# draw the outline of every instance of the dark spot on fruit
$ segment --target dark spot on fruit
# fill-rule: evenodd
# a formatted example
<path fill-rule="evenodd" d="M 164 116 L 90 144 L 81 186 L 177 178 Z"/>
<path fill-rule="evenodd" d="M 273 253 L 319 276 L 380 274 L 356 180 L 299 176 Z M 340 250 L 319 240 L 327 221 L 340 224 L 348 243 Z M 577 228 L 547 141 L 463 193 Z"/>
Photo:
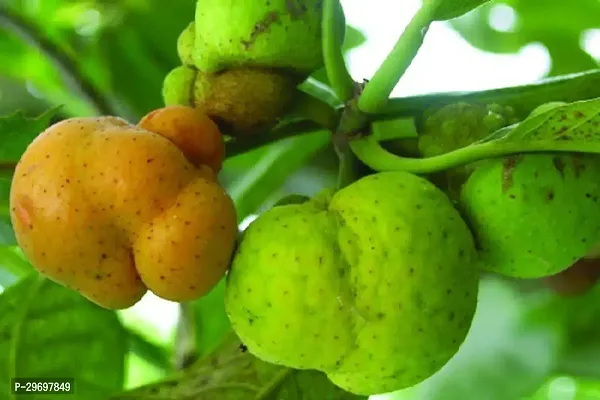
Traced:
<path fill-rule="evenodd" d="M 502 170 L 502 187 L 503 193 L 507 191 L 513 186 L 514 170 L 517 165 L 522 159 L 522 155 L 516 155 L 510 156 L 505 158 L 503 163 Z"/>
<path fill-rule="evenodd" d="M 455 317 L 455 313 L 454 312 L 450 312 L 448 317 L 449 319 L 449 321 L 454 321 Z"/>
<path fill-rule="evenodd" d="M 565 164 L 561 157 L 559 156 L 555 156 L 553 159 L 553 164 L 555 168 L 560 174 L 563 178 L 564 176 L 564 172 Z"/>
<path fill-rule="evenodd" d="M 551 190 L 550 189 L 547 193 L 546 197 L 548 201 L 552 201 L 553 200 L 555 195 L 553 191 Z"/>

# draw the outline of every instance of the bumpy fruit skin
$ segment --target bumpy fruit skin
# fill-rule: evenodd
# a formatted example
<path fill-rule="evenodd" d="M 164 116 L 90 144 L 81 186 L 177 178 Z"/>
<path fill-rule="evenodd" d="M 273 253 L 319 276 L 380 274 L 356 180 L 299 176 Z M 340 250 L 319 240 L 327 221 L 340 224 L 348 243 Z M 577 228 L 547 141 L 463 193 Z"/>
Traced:
<path fill-rule="evenodd" d="M 188 106 L 174 105 L 154 110 L 142 118 L 139 124 L 142 128 L 160 135 L 168 139 L 178 147 L 193 165 L 208 165 L 217 175 L 220 171 L 225 157 L 225 142 L 217 125 L 204 113 L 197 109 Z"/>
<path fill-rule="evenodd" d="M 475 311 L 478 286 L 475 250 L 471 234 L 458 212 L 442 192 L 425 179 L 402 172 L 386 172 L 365 177 L 332 195 L 326 192 L 305 203 L 276 206 L 258 217 L 246 230 L 228 275 L 225 303 L 233 327 L 250 352 L 266 361 L 299 369 L 316 369 L 326 372 L 333 383 L 352 393 L 366 395 L 389 392 L 416 384 L 439 370 L 456 352 L 467 334 Z"/>
<path fill-rule="evenodd" d="M 177 49 L 178 55 L 183 65 L 188 66 L 194 66 L 194 58 L 193 60 L 195 37 L 195 23 L 191 22 L 181 33 L 178 38 L 177 43 Z"/>
<path fill-rule="evenodd" d="M 219 128 L 233 136 L 239 136 L 263 133 L 277 124 L 279 118 L 285 114 L 293 104 L 297 86 L 299 82 L 297 76 L 288 74 L 284 72 L 265 69 L 245 68 L 232 69 L 215 74 L 205 74 L 190 67 L 180 66 L 166 76 L 163 86 L 163 100 L 166 105 L 191 105 L 200 109 L 218 124 Z"/>
<path fill-rule="evenodd" d="M 232 253 L 237 233 L 236 214 L 232 201 L 216 181 L 214 172 L 208 166 L 191 164 L 180 150 L 168 139 L 114 117 L 72 118 L 55 124 L 39 135 L 30 145 L 17 165 L 10 193 L 11 216 L 18 243 L 32 264 L 47 277 L 79 292 L 92 301 L 106 308 L 121 309 L 135 304 L 148 289 L 164 299 L 175 301 L 188 301 L 207 293 L 224 275 Z"/>
<path fill-rule="evenodd" d="M 305 76 L 324 65 L 321 47 L 321 26 L 322 0 L 280 0 L 258 1 L 235 0 L 224 2 L 220 0 L 197 0 L 195 19 L 195 45 L 194 60 L 197 68 L 207 74 L 238 66 L 280 68 L 293 70 Z M 342 8 L 338 9 L 342 15 L 340 28 L 344 33 L 345 25 Z"/>
<path fill-rule="evenodd" d="M 480 165 L 463 187 L 460 203 L 475 235 L 481 255 L 483 268 L 508 276 L 522 278 L 539 278 L 559 273 L 590 252 L 592 248 L 600 242 L 600 186 L 597 181 L 600 174 L 600 162 L 596 155 L 572 155 L 531 154 L 490 160 Z"/>
<path fill-rule="evenodd" d="M 179 66 L 170 71 L 165 77 L 163 82 L 162 93 L 163 100 L 165 105 L 180 105 L 189 106 L 193 105 L 193 93 L 197 71 L 191 67 L 183 66 Z"/>
<path fill-rule="evenodd" d="M 298 82 L 295 78 L 284 73 L 262 69 L 241 68 L 228 70 L 210 77 L 199 72 L 196 78 L 194 92 L 194 105 L 200 108 L 233 135 L 244 134 L 263 133 L 277 123 L 278 119 L 285 113 L 293 102 Z"/>

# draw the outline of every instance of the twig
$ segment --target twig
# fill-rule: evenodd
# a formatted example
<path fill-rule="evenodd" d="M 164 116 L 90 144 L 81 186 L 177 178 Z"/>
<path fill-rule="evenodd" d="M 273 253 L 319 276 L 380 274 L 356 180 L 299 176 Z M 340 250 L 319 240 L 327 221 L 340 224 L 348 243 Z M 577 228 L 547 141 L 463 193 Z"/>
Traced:
<path fill-rule="evenodd" d="M 52 61 L 61 74 L 63 79 L 67 85 L 89 103 L 97 115 L 117 115 L 116 110 L 111 106 L 109 102 L 94 86 L 86 77 L 73 59 L 47 38 L 34 26 L 17 14 L 11 11 L 6 7 L 0 5 L 0 25 L 18 35 L 25 41 L 36 47 Z"/>

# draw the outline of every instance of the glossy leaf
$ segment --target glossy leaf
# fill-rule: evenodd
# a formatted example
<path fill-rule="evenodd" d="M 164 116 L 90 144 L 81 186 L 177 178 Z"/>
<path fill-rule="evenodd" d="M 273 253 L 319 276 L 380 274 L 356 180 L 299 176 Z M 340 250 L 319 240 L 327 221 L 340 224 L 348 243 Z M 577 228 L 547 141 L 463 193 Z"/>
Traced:
<path fill-rule="evenodd" d="M 292 173 L 296 171 L 306 163 L 329 143 L 329 132 L 319 131 L 314 133 L 282 140 L 270 146 L 255 164 L 236 180 L 227 185 L 227 189 L 234 200 L 238 213 L 238 217 L 240 221 L 250 214 L 256 212 L 266 199 L 283 185 Z"/>
<path fill-rule="evenodd" d="M 581 144 L 583 151 L 588 143 L 599 144 L 597 149 L 590 148 L 590 151 L 596 152 L 600 151 L 600 98 L 553 107 L 545 112 L 533 114 L 528 118 L 511 128 L 504 128 L 484 140 L 494 139 L 506 142 L 553 141 L 575 143 Z"/>
<path fill-rule="evenodd" d="M 441 21 L 452 19 L 460 16 L 467 13 L 476 8 L 488 2 L 490 0 L 443 0 L 440 5 L 435 14 L 434 20 Z M 432 1 L 430 0 L 423 0 L 426 1 Z"/>
<path fill-rule="evenodd" d="M 50 281 L 35 273 L 11 287 L 0 295 L 0 398 L 9 400 L 15 398 L 10 392 L 9 380 L 14 377 L 63 378 L 74 378 L 77 398 L 93 400 L 104 399 L 122 388 L 123 382 L 127 337 L 115 313 L 98 307 L 74 292 Z M 64 396 L 47 395 L 43 398 L 50 400 L 64 398 Z"/>

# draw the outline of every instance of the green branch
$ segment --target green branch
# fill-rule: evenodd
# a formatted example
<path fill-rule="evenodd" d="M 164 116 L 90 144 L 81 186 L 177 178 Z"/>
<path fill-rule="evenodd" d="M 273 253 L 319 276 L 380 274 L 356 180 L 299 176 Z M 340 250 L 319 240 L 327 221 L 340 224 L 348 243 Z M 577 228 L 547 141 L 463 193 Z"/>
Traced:
<path fill-rule="evenodd" d="M 351 102 L 338 110 L 343 112 L 343 119 L 346 131 L 355 132 L 368 122 L 419 115 L 429 108 L 461 102 L 481 104 L 489 104 L 494 103 L 512 106 L 520 119 L 526 116 L 538 105 L 552 101 L 561 101 L 570 102 L 600 97 L 600 69 L 587 71 L 553 78 L 547 78 L 531 84 L 489 90 L 469 92 L 452 92 L 438 93 L 400 98 L 392 98 L 381 112 L 368 116 L 359 112 L 349 112 L 350 108 L 356 107 L 355 102 Z M 287 138 L 313 132 L 322 129 L 319 124 L 304 118 L 298 118 L 284 123 L 267 134 L 233 140 L 227 144 L 227 157 L 232 157 L 277 141 Z"/>
<path fill-rule="evenodd" d="M 409 23 L 403 32 L 392 50 L 388 56 L 365 87 L 359 99 L 358 108 L 365 113 L 373 114 L 381 111 L 387 103 L 390 95 L 400 79 L 404 74 L 412 62 L 419 50 L 441 0 L 431 0 L 424 3 Z"/>
<path fill-rule="evenodd" d="M 97 115 L 117 115 L 115 110 L 110 103 L 96 88 L 86 77 L 84 72 L 80 70 L 76 61 L 65 53 L 34 26 L 17 14 L 13 12 L 6 7 L 0 7 L 0 26 L 15 33 L 26 42 L 40 50 L 55 66 L 58 70 L 67 86 L 74 92 L 87 102 Z"/>
<path fill-rule="evenodd" d="M 525 117 L 536 107 L 541 104 L 553 101 L 563 101 L 568 103 L 576 101 L 600 97 L 600 68 L 557 77 L 543 79 L 533 83 L 528 84 L 481 91 L 467 92 L 456 92 L 434 93 L 423 95 L 400 98 L 392 98 L 381 112 L 377 113 L 374 119 L 379 119 L 384 116 L 413 116 L 422 112 L 430 107 L 438 107 L 459 102 L 486 104 L 496 103 L 513 107 L 519 117 Z"/>
<path fill-rule="evenodd" d="M 360 160 L 375 171 L 404 171 L 416 174 L 429 174 L 462 166 L 474 162 L 490 158 L 501 157 L 519 153 L 556 152 L 591 152 L 600 153 L 600 147 L 596 144 L 588 143 L 584 146 L 578 142 L 569 143 L 564 141 L 548 140 L 541 140 L 526 142 L 503 142 L 491 141 L 462 148 L 437 156 L 425 158 L 410 158 L 398 156 L 385 150 L 374 137 L 370 136 L 349 142 L 353 151 Z"/>
<path fill-rule="evenodd" d="M 332 88 L 340 100 L 345 103 L 353 97 L 355 90 L 355 83 L 348 71 L 345 61 L 343 51 L 343 37 L 345 26 L 342 9 L 339 0 L 324 0 L 323 11 L 322 28 L 323 42 L 322 40 L 324 62 L 328 80 Z"/>

